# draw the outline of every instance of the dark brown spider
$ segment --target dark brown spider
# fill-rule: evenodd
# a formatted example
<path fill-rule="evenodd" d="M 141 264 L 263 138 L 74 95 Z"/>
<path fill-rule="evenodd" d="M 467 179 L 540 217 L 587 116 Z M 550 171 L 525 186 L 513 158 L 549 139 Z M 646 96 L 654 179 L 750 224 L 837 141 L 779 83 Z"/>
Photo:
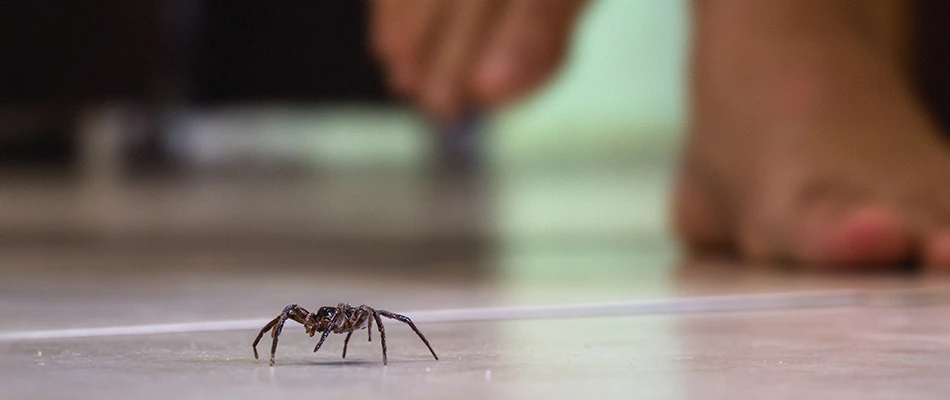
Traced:
<path fill-rule="evenodd" d="M 313 350 L 317 352 L 331 332 L 336 334 L 347 333 L 344 343 L 342 357 L 345 359 L 348 341 L 354 331 L 367 328 L 368 332 L 368 341 L 372 342 L 372 325 L 374 319 L 379 329 L 381 341 L 383 364 L 387 365 L 387 352 L 385 331 L 380 316 L 400 321 L 407 324 L 415 332 L 428 348 L 437 361 L 438 357 L 425 337 L 408 317 L 383 310 L 377 310 L 365 305 L 354 307 L 342 302 L 335 307 L 326 306 L 320 307 L 316 313 L 312 313 L 295 304 L 287 306 L 279 315 L 264 326 L 253 342 L 254 356 L 258 359 L 257 345 L 265 333 L 270 330 L 273 339 L 270 355 L 270 365 L 273 366 L 279 336 L 285 323 L 288 319 L 301 323 L 312 338 L 316 332 L 324 332 Z"/>

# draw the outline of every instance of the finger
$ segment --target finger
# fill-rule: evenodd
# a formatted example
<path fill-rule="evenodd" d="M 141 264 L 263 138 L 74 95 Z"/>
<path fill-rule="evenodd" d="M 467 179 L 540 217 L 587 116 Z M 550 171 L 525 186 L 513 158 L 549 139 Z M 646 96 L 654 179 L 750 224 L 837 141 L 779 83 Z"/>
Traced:
<path fill-rule="evenodd" d="M 505 10 L 497 30 L 486 47 L 473 77 L 473 92 L 480 103 L 489 105 L 506 101 L 523 94 L 550 77 L 562 61 L 577 17 L 586 3 L 586 0 L 513 0 Z"/>
<path fill-rule="evenodd" d="M 468 0 L 454 3 L 454 7 L 446 18 L 444 28 L 441 32 L 441 41 L 437 44 L 426 68 L 427 79 L 425 83 L 422 101 L 423 105 L 430 114 L 441 120 L 450 120 L 459 114 L 468 96 L 466 89 L 468 85 L 464 81 L 469 75 L 471 62 L 477 55 L 485 41 L 484 36 L 488 29 L 492 14 L 500 0 Z"/>
<path fill-rule="evenodd" d="M 372 52 L 376 57 L 383 61 L 387 60 L 396 49 L 398 44 L 400 26 L 405 26 L 408 13 L 413 7 L 414 0 L 372 0 L 369 6 L 369 18 L 370 26 L 369 45 Z"/>
<path fill-rule="evenodd" d="M 401 94 L 408 97 L 417 97 L 422 88 L 423 78 L 427 61 L 432 55 L 432 48 L 436 43 L 440 32 L 444 27 L 442 23 L 444 15 L 453 7 L 454 3 L 450 0 L 414 0 L 416 6 L 408 12 L 408 23 L 404 26 L 397 44 L 391 66 L 390 81 L 394 88 Z"/>
<path fill-rule="evenodd" d="M 397 93 L 406 97 L 415 97 L 421 88 L 423 68 L 430 53 L 429 49 L 436 41 L 441 25 L 442 15 L 453 6 L 454 2 L 443 0 L 376 0 L 387 2 L 398 3 L 398 5 L 382 4 L 375 11 L 379 13 L 392 13 L 375 17 L 381 22 L 372 24 L 378 29 L 373 36 L 385 36 L 378 39 L 380 48 L 377 53 L 385 65 L 388 83 L 391 89 Z"/>

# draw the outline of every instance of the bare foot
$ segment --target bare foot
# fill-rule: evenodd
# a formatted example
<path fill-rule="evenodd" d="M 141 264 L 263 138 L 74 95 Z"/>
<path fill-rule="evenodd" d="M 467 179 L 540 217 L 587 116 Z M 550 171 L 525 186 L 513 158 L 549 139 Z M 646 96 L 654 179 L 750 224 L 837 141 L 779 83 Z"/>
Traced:
<path fill-rule="evenodd" d="M 752 0 L 696 1 L 696 42 L 693 76 L 693 122 L 675 200 L 676 228 L 685 242 L 695 249 L 734 250 L 749 260 L 782 261 L 831 266 L 863 266 L 919 259 L 934 267 L 950 268 L 950 149 L 922 109 L 907 82 L 861 15 L 866 2 L 781 0 L 769 2 Z"/>

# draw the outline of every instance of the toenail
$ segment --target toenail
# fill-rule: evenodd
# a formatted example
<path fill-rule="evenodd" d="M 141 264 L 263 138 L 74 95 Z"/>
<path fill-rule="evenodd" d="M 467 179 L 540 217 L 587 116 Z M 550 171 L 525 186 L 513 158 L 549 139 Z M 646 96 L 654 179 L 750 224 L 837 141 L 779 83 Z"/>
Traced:
<path fill-rule="evenodd" d="M 910 246 L 908 233 L 901 222 L 890 213 L 880 207 L 867 207 L 853 212 L 839 223 L 829 227 L 827 231 L 817 234 L 808 254 L 818 260 L 833 264 L 848 265 L 897 263 L 907 256 Z"/>

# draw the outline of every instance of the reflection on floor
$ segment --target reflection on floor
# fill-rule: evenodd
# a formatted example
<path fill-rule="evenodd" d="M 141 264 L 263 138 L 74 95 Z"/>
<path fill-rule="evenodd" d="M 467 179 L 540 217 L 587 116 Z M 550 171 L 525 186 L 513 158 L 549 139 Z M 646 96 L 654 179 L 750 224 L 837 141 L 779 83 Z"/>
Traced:
<path fill-rule="evenodd" d="M 803 398 L 808 396 L 865 399 L 904 398 L 944 398 L 950 387 L 950 304 L 945 282 L 929 277 L 796 275 L 728 265 L 687 263 L 671 270 L 664 257 L 644 251 L 639 263 L 653 265 L 631 269 L 577 266 L 514 276 L 496 266 L 382 269 L 371 266 L 321 269 L 314 260 L 287 254 L 242 256 L 240 252 L 185 252 L 146 257 L 132 252 L 98 254 L 24 250 L 6 252 L 1 259 L 0 332 L 253 318 L 274 315 L 289 302 L 314 307 L 345 301 L 374 305 L 396 311 L 511 305 L 534 305 L 605 301 L 854 289 L 875 295 L 874 301 L 848 306 L 776 310 L 419 324 L 442 359 L 435 362 L 411 331 L 401 324 L 387 324 L 390 366 L 381 366 L 379 343 L 353 339 L 346 360 L 340 358 L 342 335 L 333 335 L 317 355 L 311 352 L 315 339 L 308 338 L 298 324 L 289 324 L 282 335 L 275 368 L 252 358 L 250 345 L 255 330 L 35 340 L 0 341 L 0 382 L 9 398 L 259 398 L 263 397 L 380 398 L 578 398 Z"/>

